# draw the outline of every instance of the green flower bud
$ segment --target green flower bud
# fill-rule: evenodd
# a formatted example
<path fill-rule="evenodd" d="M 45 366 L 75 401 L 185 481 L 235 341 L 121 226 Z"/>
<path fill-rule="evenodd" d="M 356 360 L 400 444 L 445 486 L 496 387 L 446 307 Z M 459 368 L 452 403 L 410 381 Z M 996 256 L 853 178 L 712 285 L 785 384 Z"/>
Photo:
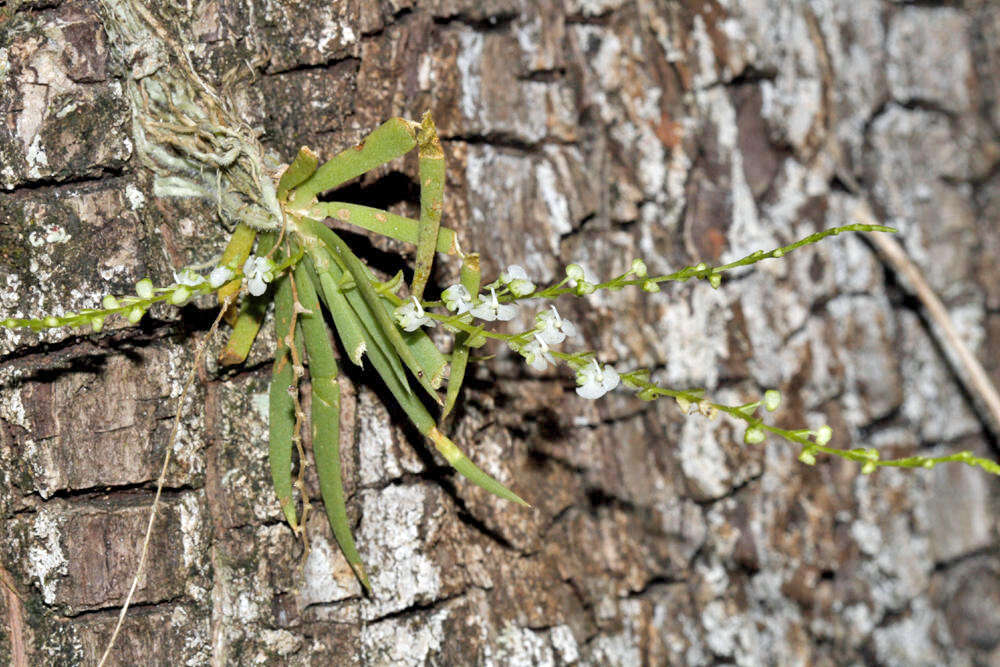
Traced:
<path fill-rule="evenodd" d="M 98 333 L 102 331 L 104 324 L 105 316 L 92 316 L 90 319 L 90 324 L 94 333 Z"/>
<path fill-rule="evenodd" d="M 752 426 L 747 428 L 744 434 L 744 442 L 748 444 L 754 445 L 762 443 L 766 437 L 765 431 L 758 426 Z"/>
<path fill-rule="evenodd" d="M 59 326 L 59 320 L 53 316 L 49 316 L 44 319 L 44 325 L 49 328 L 53 328 Z"/>
<path fill-rule="evenodd" d="M 812 451 L 808 449 L 803 449 L 799 455 L 798 460 L 803 463 L 810 466 L 815 465 L 816 461 L 816 457 Z"/>
<path fill-rule="evenodd" d="M 712 273 L 708 278 L 709 283 L 714 289 L 718 289 L 720 287 L 722 278 L 721 274 L 717 273 Z"/>
<path fill-rule="evenodd" d="M 774 389 L 770 390 L 767 390 L 764 395 L 763 404 L 767 411 L 772 412 L 776 410 L 780 406 L 782 398 L 780 391 Z"/>
<path fill-rule="evenodd" d="M 832 438 L 832 430 L 830 426 L 824 424 L 814 432 L 814 438 L 816 443 L 820 445 L 826 445 Z"/>
<path fill-rule="evenodd" d="M 584 279 L 584 271 L 583 267 L 578 264 L 572 263 L 567 266 L 565 271 L 568 278 L 578 281 Z"/>
<path fill-rule="evenodd" d="M 868 475 L 874 473 L 878 465 L 873 461 L 868 460 L 862 467 L 861 470 L 862 474 Z"/>
<path fill-rule="evenodd" d="M 185 286 L 179 286 L 169 295 L 169 302 L 174 305 L 179 306 L 186 304 L 191 295 L 191 290 Z"/>
<path fill-rule="evenodd" d="M 589 294 L 593 293 L 596 289 L 595 285 L 585 281 L 579 280 L 575 289 L 575 293 L 579 296 L 589 295 Z"/>
<path fill-rule="evenodd" d="M 648 387 L 641 390 L 637 395 L 640 400 L 647 401 L 651 401 L 657 399 L 657 393 L 654 388 Z"/>
<path fill-rule="evenodd" d="M 632 260 L 631 267 L 631 272 L 638 278 L 643 278 L 647 276 L 647 267 L 645 263 L 642 259 L 637 258 Z"/>
<path fill-rule="evenodd" d="M 153 285 L 151 279 L 145 278 L 136 283 L 136 292 L 139 297 L 144 300 L 152 299 L 153 295 Z"/>
<path fill-rule="evenodd" d="M 652 280 L 646 280 L 641 284 L 641 289 L 649 293 L 656 293 L 661 291 L 659 284 Z"/>
<path fill-rule="evenodd" d="M 144 309 L 138 306 L 133 306 L 128 312 L 126 316 L 127 320 L 131 323 L 134 324 L 138 323 L 142 318 L 145 312 Z"/>
<path fill-rule="evenodd" d="M 120 307 L 120 303 L 115 296 L 109 294 L 104 296 L 102 300 L 102 304 L 103 308 L 110 310 L 111 309 L 116 309 Z"/>
<path fill-rule="evenodd" d="M 519 279 L 515 279 L 509 283 L 508 287 L 513 294 L 518 297 L 523 297 L 530 294 L 535 291 L 535 284 L 529 280 Z"/>

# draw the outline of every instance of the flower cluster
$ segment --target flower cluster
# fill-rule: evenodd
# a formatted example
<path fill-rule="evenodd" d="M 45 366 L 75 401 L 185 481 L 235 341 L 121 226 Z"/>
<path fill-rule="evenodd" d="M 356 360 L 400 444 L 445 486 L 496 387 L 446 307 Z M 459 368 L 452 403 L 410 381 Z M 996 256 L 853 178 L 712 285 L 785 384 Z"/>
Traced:
<path fill-rule="evenodd" d="M 519 307 L 516 299 L 529 298 L 536 292 L 536 285 L 520 265 L 512 265 L 501 272 L 497 280 L 485 286 L 489 293 L 473 295 L 463 284 L 452 285 L 442 292 L 442 301 L 446 309 L 455 315 L 464 315 L 487 322 L 508 321 L 516 317 Z M 552 348 L 577 335 L 577 327 L 571 322 L 561 316 L 553 304 L 549 309 L 536 314 L 534 328 L 514 336 L 497 336 L 507 340 L 510 347 L 523 356 L 527 364 L 537 371 L 543 371 L 550 365 L 557 365 L 557 357 L 570 361 L 568 356 L 555 352 Z M 577 392 L 582 398 L 595 399 L 616 388 L 621 381 L 617 372 L 612 366 L 602 366 L 592 359 L 576 369 Z M 412 298 L 395 309 L 394 316 L 400 327 L 407 332 L 412 332 L 424 326 L 433 326 L 435 320 L 425 310 L 419 300 Z M 578 294 L 592 293 L 599 281 L 578 264 L 570 264 L 566 271 L 566 279 Z M 631 272 L 644 277 L 647 270 L 641 260 L 636 260 L 631 268 Z M 500 298 L 506 294 L 512 295 L 515 301 L 504 303 Z M 570 362 L 575 369 L 578 362 Z"/>

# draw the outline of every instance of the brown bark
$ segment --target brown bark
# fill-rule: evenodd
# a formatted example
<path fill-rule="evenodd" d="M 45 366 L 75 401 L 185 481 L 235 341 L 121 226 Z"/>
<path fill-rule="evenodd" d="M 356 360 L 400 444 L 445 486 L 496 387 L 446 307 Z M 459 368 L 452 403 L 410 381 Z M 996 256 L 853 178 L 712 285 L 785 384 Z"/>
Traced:
<path fill-rule="evenodd" d="M 786 442 L 744 446 L 738 425 L 682 415 L 669 402 L 641 403 L 622 391 L 597 403 L 578 400 L 566 373 L 534 374 L 508 353 L 477 367 L 451 430 L 473 459 L 537 506 L 526 512 L 456 480 L 385 404 L 367 374 L 344 368 L 344 451 L 348 506 L 376 593 L 364 599 L 319 512 L 311 524 L 313 550 L 305 563 L 270 491 L 266 466 L 266 342 L 243 368 L 226 375 L 211 367 L 189 400 L 147 571 L 113 657 L 116 664 L 527 664 L 994 663 L 1000 661 L 1000 591 L 995 478 L 964 466 L 860 475 L 856 465 L 826 460 L 804 467 Z M 575 260 L 603 276 L 622 271 L 638 255 L 657 273 L 700 260 L 721 261 L 848 222 L 856 201 L 843 184 L 856 180 L 878 216 L 901 229 L 901 239 L 996 382 L 1000 376 L 1000 230 L 1000 8 L 988 1 L 941 6 L 887 2 L 741 3 L 642 0 L 245 2 L 194 0 L 169 10 L 199 72 L 227 90 L 267 146 L 286 161 L 302 143 L 330 157 L 391 116 L 434 113 L 449 164 L 445 224 L 459 230 L 463 248 L 482 251 L 487 279 L 509 263 L 520 263 L 541 283 Z M 193 306 L 94 337 L 61 330 L 40 335 L 0 331 L 0 499 L 5 628 L 0 659 L 34 664 L 92 664 L 101 653 L 131 579 L 176 396 L 211 311 Z M 862 238 L 842 236 L 739 275 L 717 291 L 704 284 L 676 284 L 656 296 L 628 290 L 559 305 L 608 362 L 654 366 L 674 386 L 705 386 L 718 398 L 737 403 L 777 386 L 785 396 L 778 423 L 835 426 L 837 447 L 873 446 L 892 456 L 966 449 L 997 458 L 996 446 L 921 314 Z M 211 259 L 225 239 L 209 202 L 153 198 L 150 178 L 135 158 L 121 64 L 90 1 L 28 0 L 0 25 L 0 316 L 16 316 L 92 307 L 101 293 L 126 293 L 141 276 L 169 283 L 171 269 Z M 369 175 L 347 193 L 359 201 L 413 212 L 415 160 L 407 158 Z M 407 249 L 372 237 L 367 259 L 391 270 Z M 458 266 L 446 265 L 436 275 L 441 287 L 454 281 Z"/>

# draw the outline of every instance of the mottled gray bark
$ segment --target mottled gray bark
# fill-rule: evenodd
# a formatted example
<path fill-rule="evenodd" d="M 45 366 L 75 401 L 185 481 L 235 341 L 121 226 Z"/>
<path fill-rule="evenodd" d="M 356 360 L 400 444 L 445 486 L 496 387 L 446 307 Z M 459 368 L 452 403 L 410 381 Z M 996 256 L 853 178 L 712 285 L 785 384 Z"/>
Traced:
<path fill-rule="evenodd" d="M 577 399 L 567 373 L 534 374 L 507 353 L 477 368 L 452 430 L 474 460 L 537 506 L 526 512 L 456 480 L 380 398 L 366 374 L 348 369 L 342 382 L 348 506 L 376 594 L 363 598 L 321 515 L 312 515 L 312 552 L 305 561 L 269 489 L 266 461 L 266 344 L 236 373 L 207 372 L 190 397 L 146 574 L 114 655 L 116 664 L 607 664 L 1000 663 L 1000 585 L 996 479 L 964 466 L 860 476 L 856 465 L 826 460 L 806 468 L 786 442 L 746 447 L 733 423 L 683 416 L 671 402 L 641 403 L 622 392 L 597 403 Z M 287 160 L 302 143 L 327 156 L 352 144 L 387 117 L 433 111 L 450 165 L 445 221 L 486 258 L 485 275 L 516 262 L 543 283 L 573 260 L 607 276 L 640 255 L 657 273 L 702 259 L 719 262 L 848 222 L 856 201 L 843 184 L 855 182 L 939 291 L 964 335 L 996 380 L 1000 355 L 1000 8 L 994 3 L 801 2 L 422 0 L 348 1 L 191 0 L 169 11 L 197 69 L 229 93 L 268 147 Z M 94 663 L 128 589 L 181 381 L 211 316 L 205 304 L 100 335 L 0 333 L 0 502 L 4 591 L 0 659 L 41 664 Z M 787 399 L 775 418 L 784 426 L 832 424 L 838 446 L 874 446 L 893 456 L 967 449 L 996 458 L 998 451 L 917 307 L 860 237 L 840 237 L 733 277 L 717 292 L 705 284 L 674 285 L 656 296 L 629 290 L 560 306 L 609 362 L 652 365 L 674 386 L 702 386 L 729 403 L 778 386 Z M 150 178 L 135 158 L 121 61 L 109 46 L 93 2 L 29 0 L 12 15 L 0 9 L 0 314 L 18 316 L 92 307 L 100 293 L 126 293 L 141 276 L 169 283 L 171 269 L 212 258 L 225 238 L 208 202 L 152 198 Z M 368 176 L 351 196 L 412 213 L 415 201 L 412 158 Z M 387 269 L 407 249 L 374 238 L 367 258 Z M 439 268 L 441 286 L 455 279 L 456 265 Z"/>

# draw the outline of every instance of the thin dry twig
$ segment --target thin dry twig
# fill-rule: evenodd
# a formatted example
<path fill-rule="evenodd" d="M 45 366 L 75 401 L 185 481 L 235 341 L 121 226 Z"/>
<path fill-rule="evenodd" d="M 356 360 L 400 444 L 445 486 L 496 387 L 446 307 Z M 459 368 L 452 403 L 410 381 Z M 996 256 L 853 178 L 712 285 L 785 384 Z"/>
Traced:
<path fill-rule="evenodd" d="M 919 267 L 909 258 L 904 248 L 888 234 L 873 234 L 867 237 L 874 245 L 885 262 L 906 279 L 907 283 L 924 307 L 928 316 L 937 327 L 943 345 L 952 352 L 959 365 L 958 376 L 968 391 L 978 398 L 987 411 L 987 421 L 996 435 L 1000 435 L 1000 393 L 960 335 L 945 307 L 928 283 Z M 861 223 L 878 224 L 868 204 L 862 201 L 855 213 Z"/>
<path fill-rule="evenodd" d="M 231 294 L 220 307 L 219 313 L 198 349 L 178 400 L 178 404 L 159 477 L 141 550 L 139 563 L 112 635 L 107 644 L 99 663 L 98 667 L 104 666 L 116 641 L 133 598 L 145 566 L 153 528 L 157 514 L 167 471 L 179 429 L 183 411 L 183 403 L 201 365 L 204 354 L 226 311 L 236 296 Z"/>

